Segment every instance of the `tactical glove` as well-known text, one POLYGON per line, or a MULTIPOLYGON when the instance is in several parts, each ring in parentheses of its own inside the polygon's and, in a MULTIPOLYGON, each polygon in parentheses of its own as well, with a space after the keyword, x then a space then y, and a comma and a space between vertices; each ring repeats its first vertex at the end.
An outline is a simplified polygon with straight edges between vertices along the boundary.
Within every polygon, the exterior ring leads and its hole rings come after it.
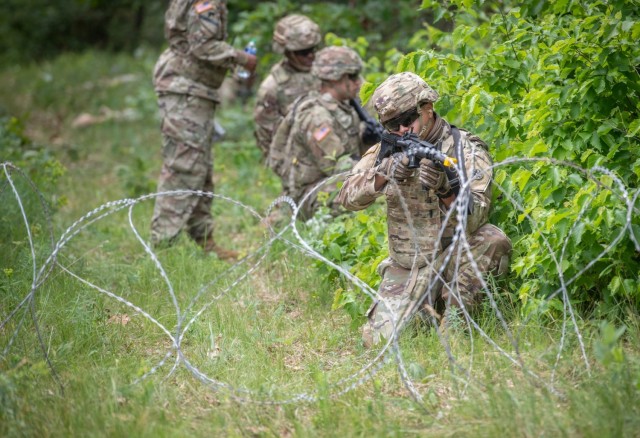
POLYGON ((407 156, 400 152, 396 153, 383 159, 376 169, 377 173, 381 174, 388 180, 393 179, 397 181, 405 180, 413 175, 413 169, 408 168, 409 161, 407 156))
POLYGON ((434 163, 432 160, 424 159, 420 161, 420 167, 419 178, 422 185, 424 187, 435 192, 438 197, 442 198, 446 198, 454 194, 450 183, 449 178, 442 165, 434 163))

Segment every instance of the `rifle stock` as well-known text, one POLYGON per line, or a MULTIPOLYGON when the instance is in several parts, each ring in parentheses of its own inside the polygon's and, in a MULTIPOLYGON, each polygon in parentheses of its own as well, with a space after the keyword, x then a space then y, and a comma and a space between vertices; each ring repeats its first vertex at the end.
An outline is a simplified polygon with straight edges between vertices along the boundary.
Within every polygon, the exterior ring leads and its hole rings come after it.
POLYGON ((418 168, 421 159, 426 158, 447 167, 454 167, 458 160, 443 153, 432 144, 426 141, 422 140, 414 133, 407 132, 403 136, 387 133, 383 133, 380 151, 376 161, 377 166, 383 159, 397 152, 403 152, 409 159, 408 168, 418 168))
POLYGON ((448 156, 439 150, 432 144, 419 138, 415 133, 406 133, 401 139, 397 140, 397 144, 402 147, 403 150, 409 159, 408 168, 415 168, 419 167, 419 161, 424 158, 431 160, 447 167, 453 167, 457 162, 456 158, 448 156))
POLYGON ((370 146, 381 141, 385 128, 365 111, 356 99, 350 99, 349 102, 356 112, 361 121, 365 122, 366 128, 362 139, 366 146, 370 146))

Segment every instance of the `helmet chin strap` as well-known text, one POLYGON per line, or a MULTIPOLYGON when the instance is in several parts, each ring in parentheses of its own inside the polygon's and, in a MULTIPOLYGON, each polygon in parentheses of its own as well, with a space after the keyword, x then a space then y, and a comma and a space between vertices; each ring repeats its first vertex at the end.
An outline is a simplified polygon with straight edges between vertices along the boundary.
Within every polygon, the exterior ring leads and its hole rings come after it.
POLYGON ((429 142, 430 143, 435 144, 440 138, 442 134, 444 126, 444 121, 437 113, 433 112, 433 117, 430 117, 428 121, 421 129, 418 135, 421 139, 429 142))
POLYGON ((434 118, 430 117, 427 122, 427 123, 423 125, 418 134, 419 138, 423 140, 426 140, 426 138, 429 133, 432 129, 435 123, 434 118))
POLYGON ((305 65, 299 62, 296 55, 288 51, 285 54, 290 65, 297 70, 303 72, 307 72, 311 71, 311 65, 305 65))

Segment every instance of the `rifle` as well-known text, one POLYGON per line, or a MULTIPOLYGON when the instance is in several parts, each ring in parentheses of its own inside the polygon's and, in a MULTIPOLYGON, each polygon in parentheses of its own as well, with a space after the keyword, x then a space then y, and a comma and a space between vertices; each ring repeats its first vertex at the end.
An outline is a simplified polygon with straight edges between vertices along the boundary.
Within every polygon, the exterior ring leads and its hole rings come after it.
MULTIPOLYGON (((402 137, 389 133, 384 133, 382 137, 380 151, 376 161, 376 167, 385 158, 395 153, 400 152, 404 153, 409 159, 408 168, 416 168, 420 167, 419 162, 424 158, 431 160, 443 168, 447 175, 453 192, 458 195, 460 188, 460 180, 458 176, 458 171, 455 166, 458 162, 457 158, 448 156, 438 149, 432 144, 419 138, 414 132, 407 132, 402 137)), ((473 196, 469 197, 467 210, 470 215, 473 211, 473 196)), ((457 128, 454 129, 454 144, 458 144, 457 133, 457 128)), ((464 180, 466 180, 466 174, 463 164, 461 167, 464 180)))
POLYGON ((453 167, 457 162, 457 158, 447 156, 432 144, 419 138, 416 134, 408 132, 403 135, 401 139, 397 141, 397 144, 402 147, 409 160, 408 168, 418 168, 420 160, 424 158, 428 159, 447 167, 453 167))
POLYGON ((377 158, 376 164, 378 164, 385 158, 397 152, 402 152, 408 157, 409 161, 408 168, 418 168, 421 159, 426 158, 447 167, 453 167, 457 162, 456 158, 447 156, 432 144, 419 138, 416 133, 408 132, 400 137, 393 134, 383 134, 380 152, 377 158))
POLYGON ((354 99, 350 99, 349 102, 356 112, 360 120, 364 122, 366 127, 362 140, 366 146, 370 146, 380 142, 385 131, 384 127, 364 110, 358 101, 354 99))

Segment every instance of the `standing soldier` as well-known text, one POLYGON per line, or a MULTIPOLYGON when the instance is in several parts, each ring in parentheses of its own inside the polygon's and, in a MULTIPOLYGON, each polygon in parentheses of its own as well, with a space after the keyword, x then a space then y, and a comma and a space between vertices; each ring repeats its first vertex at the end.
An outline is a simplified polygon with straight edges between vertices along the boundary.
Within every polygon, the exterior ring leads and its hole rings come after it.
POLYGON ((254 112, 256 142, 266 158, 268 156, 269 146, 279 124, 286 115, 291 104, 296 98, 313 90, 319 89, 320 81, 311 74, 311 68, 317 48, 322 40, 320 29, 317 24, 305 16, 294 14, 282 18, 276 25, 273 36, 273 50, 277 53, 284 54, 284 58, 272 67, 270 73, 263 81, 258 90, 254 112))
MULTIPOLYGON (((284 193, 298 203, 325 178, 340 172, 350 169, 364 148, 362 137, 366 127, 348 101, 357 97, 362 82, 361 73, 363 62, 355 51, 347 47, 331 46, 318 51, 311 71, 321 82, 320 90, 311 92, 295 101, 283 122, 279 125, 270 147, 269 156, 269 165, 281 178, 284 193)), ((300 211, 303 219, 310 218, 318 206, 316 196, 312 194, 300 211)), ((331 207, 339 207, 336 203, 331 207)))
POLYGON ((504 274, 508 269, 511 242, 499 228, 488 223, 491 198, 492 163, 487 146, 479 137, 453 126, 434 112, 433 104, 440 97, 424 80, 414 73, 405 72, 390 76, 373 93, 372 100, 380 121, 387 131, 381 143, 371 148, 354 168, 339 193, 339 202, 349 210, 361 210, 372 204, 380 196, 386 196, 389 251, 389 258, 380 264, 378 271, 383 278, 378 293, 383 299, 374 303, 367 313, 368 321, 363 328, 363 339, 366 346, 376 345, 383 338, 388 339, 412 317, 421 303, 436 317, 436 300, 440 300, 446 309, 463 306, 470 311, 479 304, 484 294, 481 275, 491 272, 497 275, 504 274), (469 246, 469 253, 453 243, 457 224, 456 212, 449 212, 460 193, 460 179, 455 171, 425 158, 420 161, 419 169, 410 169, 407 155, 400 151, 387 156, 384 151, 393 150, 393 143, 406 133, 416 133, 418 138, 432 144, 439 151, 458 160, 457 169, 463 169, 470 180, 469 209, 457 209, 467 215, 465 236, 469 246))
MULTIPOLYGON (((207 192, 213 192, 213 162, 212 141, 214 134, 214 114, 219 101, 218 90, 228 70, 237 64, 253 72, 256 66, 256 57, 234 48, 225 42, 227 35, 227 9, 225 0, 172 0, 165 15, 165 34, 170 47, 162 53, 154 68, 154 86, 157 94, 162 121, 163 151, 163 165, 158 184, 158 192, 174 190, 201 190, 207 192)), ((218 247, 213 240, 213 221, 211 213, 211 197, 187 195, 157 196, 151 227, 153 244, 172 243, 183 229, 207 252, 214 251, 220 258, 231 259, 237 256, 235 252, 218 247)))

